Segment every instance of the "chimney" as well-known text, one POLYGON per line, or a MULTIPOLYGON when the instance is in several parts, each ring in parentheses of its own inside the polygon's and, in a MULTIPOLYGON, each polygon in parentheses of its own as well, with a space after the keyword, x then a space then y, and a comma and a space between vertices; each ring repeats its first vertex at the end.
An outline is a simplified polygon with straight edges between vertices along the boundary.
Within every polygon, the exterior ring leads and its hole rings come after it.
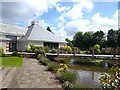
POLYGON ((39 22, 37 21, 33 21, 32 20, 31 25, 39 25, 39 22))

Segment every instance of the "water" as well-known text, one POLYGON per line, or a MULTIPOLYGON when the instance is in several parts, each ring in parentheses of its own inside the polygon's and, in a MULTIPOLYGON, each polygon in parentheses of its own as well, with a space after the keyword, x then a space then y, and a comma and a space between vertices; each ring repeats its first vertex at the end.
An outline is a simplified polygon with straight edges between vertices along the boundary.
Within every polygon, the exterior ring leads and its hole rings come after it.
MULTIPOLYGON (((71 65, 69 66, 71 71, 75 73, 77 76, 77 81, 75 82, 85 84, 91 87, 96 88, 100 88, 100 80, 99 79, 102 74, 109 74, 109 70, 110 68, 108 63, 106 61, 105 64, 103 66, 91 65, 79 64, 75 65, 77 64, 69 64, 71 65)), ((72 62, 73 63, 73 59, 71 60, 72 62)), ((108 61, 111 62, 113 63, 113 61, 108 61)), ((115 64, 115 61, 114 62, 115 64)), ((117 62, 118 64, 118 61, 117 62)))

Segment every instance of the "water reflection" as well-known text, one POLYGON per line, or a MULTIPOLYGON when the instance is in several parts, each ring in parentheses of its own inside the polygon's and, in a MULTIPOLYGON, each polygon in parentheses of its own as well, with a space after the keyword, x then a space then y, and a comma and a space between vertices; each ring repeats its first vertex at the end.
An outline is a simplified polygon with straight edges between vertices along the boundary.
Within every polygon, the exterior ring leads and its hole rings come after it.
POLYGON ((100 88, 100 83, 99 78, 101 75, 102 74, 105 72, 96 72, 92 71, 78 70, 72 70, 77 76, 77 81, 75 82, 86 84, 94 88, 100 88))

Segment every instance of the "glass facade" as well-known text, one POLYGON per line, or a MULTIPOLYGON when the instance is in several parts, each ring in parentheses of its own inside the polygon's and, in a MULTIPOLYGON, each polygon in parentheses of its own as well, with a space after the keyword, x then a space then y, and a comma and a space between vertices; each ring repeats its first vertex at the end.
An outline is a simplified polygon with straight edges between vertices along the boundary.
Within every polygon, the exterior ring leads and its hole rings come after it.
POLYGON ((56 43, 44 42, 44 46, 48 46, 49 49, 58 49, 59 45, 60 44, 56 43))

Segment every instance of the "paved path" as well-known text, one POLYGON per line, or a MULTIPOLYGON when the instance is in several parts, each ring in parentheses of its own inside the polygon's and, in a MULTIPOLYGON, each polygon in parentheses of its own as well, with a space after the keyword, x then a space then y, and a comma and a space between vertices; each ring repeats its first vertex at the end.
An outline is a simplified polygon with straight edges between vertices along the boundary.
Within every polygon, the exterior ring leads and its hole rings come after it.
MULTIPOLYGON (((19 84, 18 87, 19 88, 61 88, 60 82, 57 80, 54 74, 48 71, 47 72, 47 68, 39 63, 38 60, 31 58, 25 58, 24 61, 22 68, 19 69, 18 71, 19 71, 16 77, 15 77, 16 79, 14 81, 17 79, 19 84)), ((14 82, 12 83, 15 85, 14 82)), ((14 87, 15 87, 15 86, 11 86, 14 87)))

